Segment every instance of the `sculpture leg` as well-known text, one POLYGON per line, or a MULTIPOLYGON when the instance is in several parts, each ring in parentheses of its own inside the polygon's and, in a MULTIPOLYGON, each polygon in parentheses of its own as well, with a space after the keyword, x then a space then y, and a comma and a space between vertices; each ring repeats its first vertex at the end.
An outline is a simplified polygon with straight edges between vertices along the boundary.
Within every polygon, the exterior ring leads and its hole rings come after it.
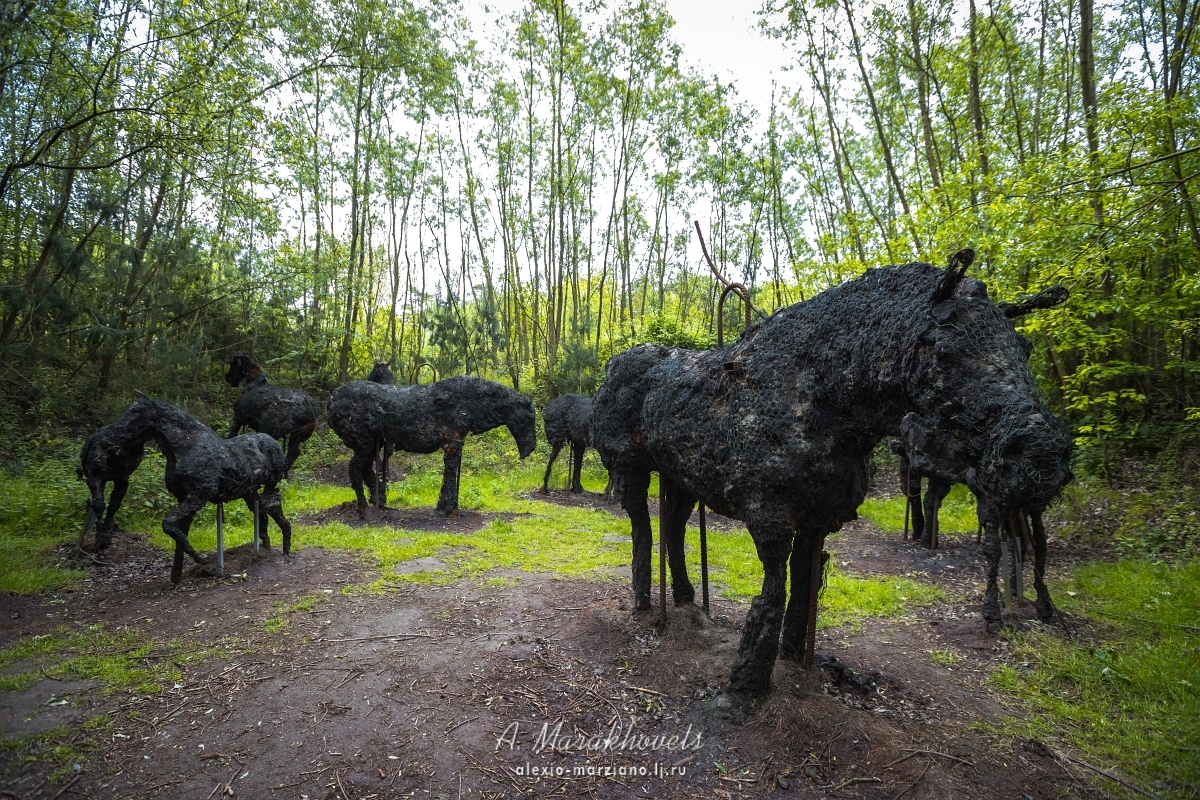
POLYGON ((118 477, 113 479, 113 488, 109 498, 105 514, 105 524, 110 527, 115 527, 115 515, 120 508, 127 493, 129 486, 129 479, 125 477, 118 477))
POLYGON ((204 563, 205 559, 193 548, 188 539, 188 533, 195 515, 207 503, 204 498, 189 495, 177 505, 162 521, 162 530, 176 543, 171 578, 173 584, 178 584, 182 578, 182 567, 184 554, 191 556, 196 563, 204 563))
POLYGON ((375 462, 378 455, 379 448, 379 444, 373 444, 368 457, 363 464, 362 469, 362 479, 366 487, 370 500, 370 505, 379 507, 378 496, 379 487, 375 470, 375 462))
POLYGON ((762 694, 767 690, 779 647, 780 629, 784 611, 788 558, 791 548, 791 535, 785 538, 764 542, 756 540, 757 550, 764 569, 764 580, 761 593, 753 599, 745 624, 736 661, 733 667, 730 684, 731 690, 754 695, 762 694))
POLYGON ((1048 622, 1052 619, 1055 609, 1044 580, 1046 566, 1047 546, 1046 534, 1041 510, 1030 511, 1031 532, 1034 549, 1034 585, 1037 596, 1036 608, 1039 619, 1043 622, 1048 622))
POLYGON ((582 463, 586 448, 586 442, 572 442, 573 465, 572 484, 571 491, 575 493, 582 493, 581 477, 582 463))
MULTIPOLYGON (((269 486, 264 488, 259 500, 260 511, 274 519, 281 531, 283 552, 286 557, 290 554, 291 536, 292 531, 290 523, 283 513, 281 492, 274 486, 269 486)), ((267 525, 264 519, 260 529, 265 547, 269 545, 266 533, 267 525)))
POLYGON ((684 542, 687 523, 697 500, 681 487, 660 475, 660 536, 666 545, 672 581, 672 595, 676 606, 694 602, 695 590, 688 577, 685 558, 684 542))
POLYGON ((100 517, 105 513, 104 490, 106 483, 102 478, 88 476, 87 483, 91 497, 89 501, 87 516, 80 537, 79 543, 81 547, 86 537, 92 528, 96 526, 96 546, 97 550, 101 549, 101 541, 102 535, 98 526, 103 524, 100 517))
POLYGON ((937 524, 939 508, 942 502, 950 490, 951 484, 947 481, 930 477, 929 487, 924 499, 925 504, 921 538, 920 542, 922 546, 929 548, 936 548, 935 529, 937 524))
POLYGON ((381 509, 386 507, 388 488, 389 463, 390 457, 394 451, 394 447, 386 442, 384 442, 381 455, 381 468, 378 477, 378 484, 380 488, 379 501, 378 507, 381 509))
POLYGON ((292 468, 300 453, 301 444, 311 437, 315 429, 315 421, 308 426, 292 432, 288 437, 286 453, 286 466, 285 477, 290 474, 292 468))
POLYGON ((630 518, 633 556, 632 563, 632 579, 636 610, 648 610, 650 606, 651 582, 651 558, 652 532, 647 502, 647 494, 651 475, 644 473, 623 474, 619 477, 620 487, 618 494, 620 503, 630 518))
POLYGON ((443 482, 437 505, 437 511, 447 516, 456 513, 458 509, 459 493, 459 477, 461 465, 462 440, 455 438, 443 446, 444 454, 444 465, 443 482))
POLYGON ((814 644, 816 603, 821 586, 824 567, 829 555, 823 551, 824 535, 798 534, 794 538, 790 561, 791 577, 791 589, 787 604, 783 625, 780 657, 809 665, 814 644))
POLYGON ((909 492, 907 496, 911 507, 913 540, 918 540, 925 527, 925 518, 922 501, 922 478, 910 471, 908 482, 909 492))
POLYGON ((999 596, 998 576, 1001 559, 1001 534, 999 520, 996 514, 990 513, 982 520, 984 531, 982 539, 982 548, 987 564, 987 573, 985 597, 981 614, 987 622, 998 622, 1001 618, 1001 608, 999 596))
POLYGON ((553 442, 551 451, 544 475, 543 486, 541 490, 541 494, 549 494, 548 483, 551 473, 553 465, 561 450, 564 442, 553 442))
POLYGON ((365 516, 366 502, 363 487, 363 468, 374 455, 367 449, 355 449, 349 463, 348 471, 350 483, 356 495, 358 512, 360 517, 365 516))

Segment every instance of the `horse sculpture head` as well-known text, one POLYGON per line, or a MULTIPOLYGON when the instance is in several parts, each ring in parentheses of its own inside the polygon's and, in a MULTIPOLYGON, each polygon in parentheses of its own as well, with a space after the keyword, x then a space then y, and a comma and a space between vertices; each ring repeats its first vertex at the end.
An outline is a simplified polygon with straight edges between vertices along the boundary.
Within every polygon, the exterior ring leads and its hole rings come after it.
POLYGON ((530 455, 536 447, 536 420, 533 403, 528 397, 513 391, 513 395, 506 425, 517 444, 520 458, 523 459, 530 455))
POLYGON ((229 369, 224 378, 229 385, 236 387, 245 379, 261 372, 261 368, 250 354, 245 352, 236 352, 231 356, 229 369))
POLYGON ((974 252, 967 249, 955 255, 936 283, 926 306, 916 311, 914 320, 916 335, 907 370, 907 394, 915 409, 904 417, 900 432, 910 453, 937 461, 975 465, 978 485, 994 501, 1003 506, 1020 507, 1044 505, 1054 499, 1073 478, 1070 468, 1071 437, 1065 425, 1057 419, 1039 398, 1027 364, 1028 344, 1014 329, 1009 319, 1038 307, 1047 307, 1066 298, 1047 295, 1042 304, 998 305, 990 301, 985 283, 964 276, 974 252))
POLYGON ((366 378, 366 380, 376 383, 390 385, 394 384, 394 376, 388 364, 383 362, 376 362, 373 368, 366 378))

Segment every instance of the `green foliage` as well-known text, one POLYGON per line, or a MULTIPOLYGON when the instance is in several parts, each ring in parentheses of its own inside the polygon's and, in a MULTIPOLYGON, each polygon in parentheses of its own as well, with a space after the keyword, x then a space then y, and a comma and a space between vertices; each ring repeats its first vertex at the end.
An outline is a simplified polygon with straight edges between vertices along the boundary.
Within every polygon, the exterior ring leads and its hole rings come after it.
POLYGON ((1057 737, 1080 749, 1100 765, 1116 764, 1139 783, 1167 797, 1190 797, 1200 780, 1200 693, 1200 658, 1195 647, 1195 635, 1200 628, 1200 561, 1171 566, 1142 560, 1125 560, 1112 564, 1094 564, 1078 570, 1073 580, 1051 589, 1062 609, 1094 619, 1087 633, 1068 638, 1054 628, 1039 628, 1013 636, 1012 655, 1020 665, 996 670, 991 679, 996 687, 1023 700, 1031 712, 1026 718, 1006 720, 1004 728, 1025 735, 1057 737))
POLYGON ((1100 480, 1085 480, 1067 488, 1062 499, 1045 514, 1055 534, 1071 539, 1094 543, 1115 543, 1118 552, 1134 555, 1175 554, 1191 558, 1200 552, 1200 517, 1196 516, 1200 502, 1200 494, 1193 485, 1154 478, 1150 470, 1146 470, 1150 479, 1137 488, 1111 489, 1100 480))
MULTIPOLYGON (((958 484, 953 487, 942 503, 939 515, 939 535, 960 534, 974 534, 978 527, 974 497, 964 485, 958 484)), ((881 530, 890 533, 899 533, 903 531, 906 503, 902 494, 884 499, 867 498, 858 509, 859 515, 868 519, 881 530)), ((910 515, 909 524, 910 533, 914 528, 910 515)))

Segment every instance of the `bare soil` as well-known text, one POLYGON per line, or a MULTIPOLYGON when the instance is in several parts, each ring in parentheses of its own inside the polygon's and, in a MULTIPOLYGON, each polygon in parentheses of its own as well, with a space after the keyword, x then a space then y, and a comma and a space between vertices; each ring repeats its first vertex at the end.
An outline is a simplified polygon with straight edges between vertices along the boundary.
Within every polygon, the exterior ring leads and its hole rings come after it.
MULTIPOLYGON (((0 597, 0 646, 65 625, 104 623, 111 630, 135 629, 155 640, 221 648, 225 654, 188 667, 180 684, 153 695, 121 694, 105 697, 94 687, 43 680, 24 693, 0 692, 0 721, 5 739, 67 726, 75 743, 94 738, 66 780, 47 780, 55 766, 46 759, 27 761, 18 749, 0 750, 0 797, 39 800, 66 798, 309 798, 692 797, 901 798, 1054 798, 1099 796, 1078 768, 1040 742, 985 736, 977 724, 1016 712, 986 686, 987 673, 1008 660, 1004 639, 986 628, 978 612, 983 572, 973 539, 950 539, 936 555, 858 521, 828 543, 846 571, 914 576, 939 583, 953 600, 894 619, 820 631, 817 652, 831 662, 811 671, 780 661, 769 697, 747 704, 723 692, 747 607, 716 598, 710 619, 697 606, 669 607, 666 629, 658 629, 658 611, 631 614, 628 579, 564 580, 545 575, 504 572, 505 581, 411 586, 377 595, 353 589, 374 577, 374 569, 348 554, 307 547, 285 562, 279 553, 233 553, 245 579, 216 581, 194 570, 172 590, 166 553, 123 533, 100 562, 79 556, 90 577, 79 590, 35 599, 0 597), (285 628, 268 633, 263 624, 303 594, 326 598, 309 611, 289 613, 285 628), (81 723, 105 713, 111 722, 92 735, 80 729, 81 723), (933 661, 933 650, 951 650, 962 659, 949 668, 933 661)), ((1033 624, 1028 606, 1009 616, 1010 624, 1033 624)), ((556 492, 549 500, 573 505, 591 500, 556 492)), ((403 524, 386 515, 370 524, 403 524)))

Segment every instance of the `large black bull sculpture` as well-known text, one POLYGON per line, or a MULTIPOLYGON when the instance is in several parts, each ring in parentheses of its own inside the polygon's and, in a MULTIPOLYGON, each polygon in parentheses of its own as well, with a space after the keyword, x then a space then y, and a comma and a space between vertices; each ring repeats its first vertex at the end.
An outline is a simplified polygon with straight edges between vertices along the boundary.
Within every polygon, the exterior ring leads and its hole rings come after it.
POLYGON ((329 425, 354 453, 349 464, 349 477, 356 494, 359 514, 365 513, 364 480, 370 489, 374 501, 377 490, 386 498, 386 481, 378 489, 372 464, 381 447, 388 445, 407 452, 432 453, 439 449, 444 451, 444 475, 437 510, 449 515, 458 509, 459 479, 463 441, 468 434, 481 434, 504 424, 517 442, 520 457, 525 458, 536 446, 535 416, 532 401, 511 388, 472 376, 457 376, 428 385, 392 386, 369 381, 354 381, 341 386, 331 394, 327 406, 329 425))
POLYGON ((902 434, 910 451, 970 462, 980 484, 997 504, 1016 507, 1049 502, 1070 479, 1068 431, 1039 400, 1017 334, 982 282, 963 276, 974 255, 969 249, 956 255, 946 270, 920 263, 878 269, 776 313, 726 347, 700 352, 642 344, 611 359, 593 406, 594 440, 632 522, 634 595, 638 609, 649 608, 651 530, 646 498, 652 470, 660 475, 661 534, 667 545, 675 603, 691 602, 695 594, 684 564, 683 529, 697 500, 747 524, 765 572, 762 592, 751 603, 731 678, 731 689, 752 694, 766 691, 777 654, 810 664, 825 537, 853 518, 866 493, 872 450, 884 436, 902 434), (790 559, 791 597, 786 589, 790 559))

